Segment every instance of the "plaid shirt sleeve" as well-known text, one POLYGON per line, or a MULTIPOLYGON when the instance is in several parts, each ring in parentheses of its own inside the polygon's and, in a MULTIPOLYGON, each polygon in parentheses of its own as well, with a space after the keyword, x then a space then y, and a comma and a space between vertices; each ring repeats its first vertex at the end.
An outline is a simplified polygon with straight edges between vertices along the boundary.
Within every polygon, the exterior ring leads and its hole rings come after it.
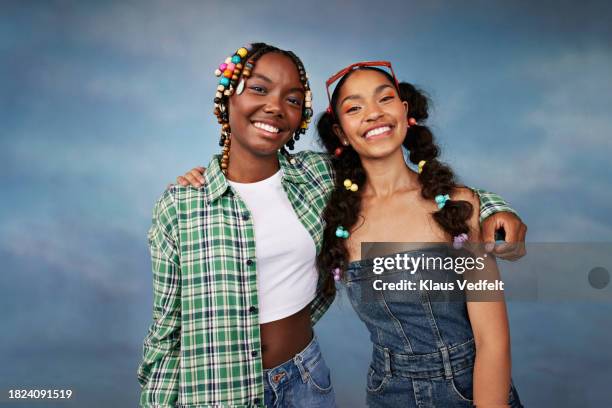
POLYGON ((488 192, 484 190, 472 188, 473 191, 479 196, 480 202, 480 223, 490 216, 498 212, 510 212, 514 214, 518 217, 518 213, 513 209, 510 206, 502 197, 494 193, 488 192))
POLYGON ((176 244, 177 240, 177 224, 176 211, 171 193, 167 190, 157 202, 154 208, 152 224, 148 234, 148 239, 152 262, 153 278, 153 322, 144 341, 143 354, 143 360, 138 369, 138 379, 142 388, 140 403, 141 407, 174 407, 178 398, 179 384, 180 338, 181 325, 180 286, 180 263, 176 244))

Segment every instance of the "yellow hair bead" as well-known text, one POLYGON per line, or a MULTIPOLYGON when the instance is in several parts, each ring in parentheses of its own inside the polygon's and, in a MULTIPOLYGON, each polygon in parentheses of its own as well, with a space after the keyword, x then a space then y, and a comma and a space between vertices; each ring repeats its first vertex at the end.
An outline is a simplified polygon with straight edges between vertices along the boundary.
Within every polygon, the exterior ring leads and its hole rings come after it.
POLYGON ((343 184, 346 189, 351 191, 354 192, 358 191, 358 185, 354 183, 349 179, 345 179, 343 183, 343 184))
POLYGON ((426 164, 426 161, 425 160, 421 160, 418 164, 418 172, 419 174, 422 173, 424 165, 426 164))
POLYGON ((236 54, 237 54, 242 58, 243 58, 247 55, 248 51, 246 48, 242 47, 241 48, 237 50, 236 54))

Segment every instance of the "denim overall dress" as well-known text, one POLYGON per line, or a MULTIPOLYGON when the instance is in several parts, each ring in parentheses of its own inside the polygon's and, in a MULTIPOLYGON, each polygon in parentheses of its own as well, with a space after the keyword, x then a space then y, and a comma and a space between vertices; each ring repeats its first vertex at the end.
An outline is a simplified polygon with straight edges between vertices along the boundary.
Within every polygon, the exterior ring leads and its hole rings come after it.
MULTIPOLYGON (((374 274, 372 258, 350 263, 345 275, 347 292, 353 307, 370 332, 373 349, 372 359, 367 376, 367 403, 369 407, 404 407, 434 408, 472 407, 473 372, 475 357, 475 344, 465 301, 454 301, 432 300, 427 290, 396 291, 376 291, 372 289, 375 280, 382 279, 387 282, 415 281, 418 289, 418 280, 432 278, 438 282, 455 281, 459 275, 452 271, 436 271, 419 269, 414 272, 403 270, 386 271, 381 274, 374 274)), ((448 256, 445 248, 434 247, 401 253, 410 256, 448 256)), ((507 403, 513 408, 522 407, 516 390, 512 384, 507 403)))

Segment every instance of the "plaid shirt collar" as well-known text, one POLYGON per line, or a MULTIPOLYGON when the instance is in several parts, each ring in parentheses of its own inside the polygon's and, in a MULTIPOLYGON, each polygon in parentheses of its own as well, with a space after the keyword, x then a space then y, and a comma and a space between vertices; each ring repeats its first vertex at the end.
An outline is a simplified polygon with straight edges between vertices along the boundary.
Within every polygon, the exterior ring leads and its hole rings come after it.
MULTIPOLYGON (((221 156, 215 155, 211 160, 205 172, 204 178, 205 182, 202 188, 207 198, 208 203, 211 203, 221 196, 228 190, 229 184, 221 169, 219 161, 221 156)), ((277 154, 284 181, 295 184, 302 184, 308 182, 302 163, 298 162, 293 166, 284 155, 279 152, 277 154)))

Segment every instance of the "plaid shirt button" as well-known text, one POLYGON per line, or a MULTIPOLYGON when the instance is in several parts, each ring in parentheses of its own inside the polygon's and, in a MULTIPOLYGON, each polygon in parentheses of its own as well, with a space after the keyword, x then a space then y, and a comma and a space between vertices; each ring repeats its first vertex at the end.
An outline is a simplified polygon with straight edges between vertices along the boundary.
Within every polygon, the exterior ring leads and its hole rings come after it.
POLYGON ((253 260, 249 259, 246 261, 247 266, 249 266, 253 265, 254 261, 253 263, 253 260))
POLYGON ((258 309, 256 308, 258 307, 252 306, 249 307, 249 312, 253 313, 257 312, 258 309))

